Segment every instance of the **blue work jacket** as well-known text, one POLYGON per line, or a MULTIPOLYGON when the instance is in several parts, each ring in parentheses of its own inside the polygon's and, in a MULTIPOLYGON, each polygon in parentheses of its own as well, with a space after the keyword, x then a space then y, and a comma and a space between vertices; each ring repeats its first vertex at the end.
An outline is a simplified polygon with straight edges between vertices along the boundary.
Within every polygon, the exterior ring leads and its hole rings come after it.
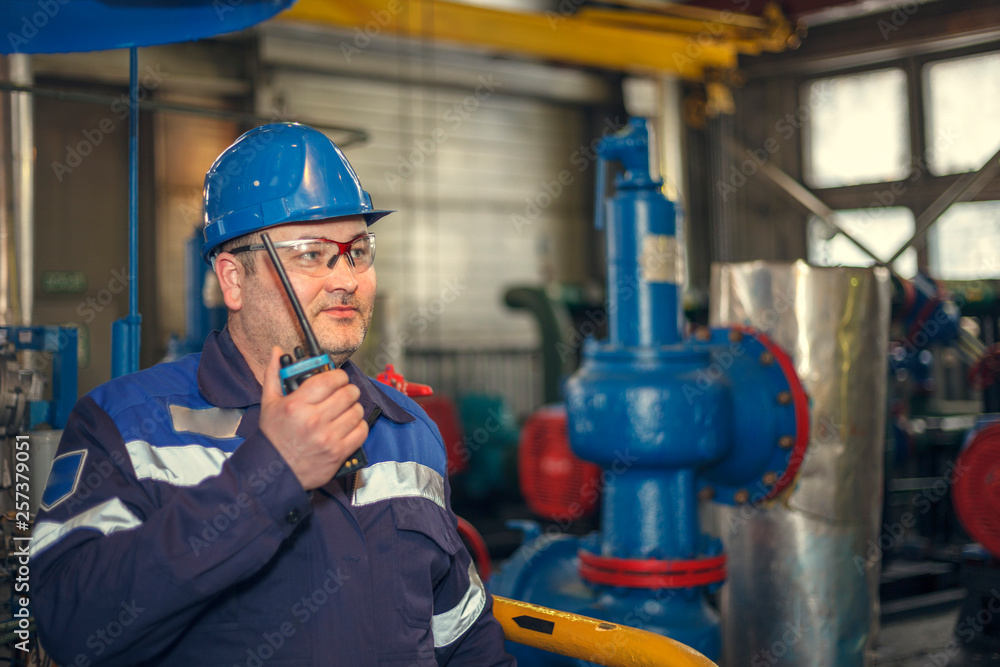
POLYGON ((445 450, 437 428, 417 404, 397 391, 368 378, 350 361, 344 366, 368 415, 377 404, 382 410, 364 445, 368 467, 308 494, 258 425, 261 388, 227 331, 213 333, 201 353, 113 380, 81 398, 69 419, 44 494, 31 545, 31 605, 42 644, 59 665, 310 666, 514 665, 504 650, 503 631, 492 615, 492 603, 457 532, 456 518, 451 509, 445 450))

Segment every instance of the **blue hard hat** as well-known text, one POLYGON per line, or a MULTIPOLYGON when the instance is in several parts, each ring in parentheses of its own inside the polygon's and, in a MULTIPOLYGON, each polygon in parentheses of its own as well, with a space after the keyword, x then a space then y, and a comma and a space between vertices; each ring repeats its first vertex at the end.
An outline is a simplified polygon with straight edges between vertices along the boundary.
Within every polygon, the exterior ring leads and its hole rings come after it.
POLYGON ((369 225, 392 211, 374 209, 370 195, 363 189, 355 172, 340 149, 322 133, 310 127, 295 123, 277 123, 262 126, 246 132, 219 156, 206 174, 204 190, 204 243, 200 254, 209 264, 216 249, 226 241, 253 232, 285 223, 314 221, 361 214, 369 225))

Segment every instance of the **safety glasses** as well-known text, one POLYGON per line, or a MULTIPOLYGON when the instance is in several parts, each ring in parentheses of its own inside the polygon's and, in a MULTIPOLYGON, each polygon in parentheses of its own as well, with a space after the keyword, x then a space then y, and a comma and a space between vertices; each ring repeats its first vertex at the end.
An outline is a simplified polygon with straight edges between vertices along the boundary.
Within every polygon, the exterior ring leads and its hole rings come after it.
MULTIPOLYGON (((375 254, 375 237, 373 233, 365 233, 349 241, 341 242, 329 239, 303 239, 275 242, 274 244, 285 270, 313 277, 325 277, 332 272, 340 256, 345 256, 354 273, 362 273, 372 266, 375 254)), ((264 244, 252 244, 235 248, 229 251, 232 254, 266 249, 264 244)))

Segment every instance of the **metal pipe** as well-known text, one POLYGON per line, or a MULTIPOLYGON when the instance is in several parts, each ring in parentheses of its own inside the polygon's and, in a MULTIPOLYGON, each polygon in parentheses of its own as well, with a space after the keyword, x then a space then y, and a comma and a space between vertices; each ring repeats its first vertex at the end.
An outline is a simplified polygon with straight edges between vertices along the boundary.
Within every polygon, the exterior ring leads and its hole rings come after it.
MULTIPOLYGON (((273 117, 174 103, 150 100, 142 100, 137 104, 142 111, 181 113, 254 124, 262 124, 276 121, 273 117)), ((0 81, 0 90, 30 94, 65 101, 72 101, 107 106, 118 102, 118 98, 97 94, 28 85, 21 85, 0 81)), ((345 133, 349 137, 336 140, 337 145, 342 148, 367 141, 369 137, 366 131, 356 128, 328 124, 323 122, 301 118, 296 121, 322 130, 345 133)))
POLYGON ((890 266, 899 257, 938 220, 951 205, 963 199, 967 200, 973 197, 1000 172, 1000 148, 979 170, 965 174, 942 193, 917 219, 915 223, 916 230, 911 238, 899 248, 889 261, 890 266))
MULTIPOLYGON (((10 308, 10 275, 13 270, 14 263, 10 245, 11 238, 10 221, 10 192, 8 186, 9 171, 11 162, 8 158, 8 148, 12 134, 12 126, 8 124, 8 100, 0 99, 0 267, 0 302, 0 325, 6 326, 12 324, 10 308)), ((0 79, 8 77, 9 73, 6 60, 0 60, 0 79)))
POLYGON ((561 655, 612 667, 717 667, 715 663, 697 651, 679 642, 651 632, 493 595, 493 613, 501 625, 508 640, 561 655))
MULTIPOLYGON (((138 84, 138 60, 137 47, 132 46, 130 50, 130 87, 129 184, 129 315, 131 319, 138 315, 138 134, 139 129, 138 84)), ((134 370, 139 370, 137 361, 134 370)))
MULTIPOLYGON (((12 94, 11 99, 11 111, 12 149, 15 240, 17 258, 19 319, 21 324, 27 326, 31 324, 33 315, 34 237, 34 192, 33 125, 33 101, 29 94, 12 94)), ((10 65, 10 79, 17 84, 25 85, 31 83, 32 77, 30 58, 25 54, 12 54, 7 57, 10 65)))

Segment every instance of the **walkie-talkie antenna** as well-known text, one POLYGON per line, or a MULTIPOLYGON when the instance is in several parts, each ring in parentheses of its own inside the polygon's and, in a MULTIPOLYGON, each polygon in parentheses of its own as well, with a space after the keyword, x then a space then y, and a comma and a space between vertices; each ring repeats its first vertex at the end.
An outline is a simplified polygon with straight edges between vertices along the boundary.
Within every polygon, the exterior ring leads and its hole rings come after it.
POLYGON ((319 356, 323 354, 312 329, 304 313, 285 270, 279 258, 275 247, 266 231, 262 236, 263 242, 287 294, 304 333, 311 357, 319 356))

